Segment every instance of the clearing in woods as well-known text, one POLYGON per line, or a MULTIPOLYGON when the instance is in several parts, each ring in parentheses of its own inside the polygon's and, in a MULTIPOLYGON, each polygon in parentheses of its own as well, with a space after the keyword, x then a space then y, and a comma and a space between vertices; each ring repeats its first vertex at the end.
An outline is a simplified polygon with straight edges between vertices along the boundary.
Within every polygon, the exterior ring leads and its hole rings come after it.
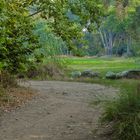
POLYGON ((94 106, 94 107, 90 105, 90 102, 94 100, 96 101, 98 98, 103 99, 107 97, 111 98, 114 97, 117 92, 117 90, 110 87, 106 87, 101 85, 96 84, 92 84, 73 82, 48 81, 30 81, 21 85, 27 86, 26 87, 30 85, 31 88, 38 90, 38 95, 36 98, 24 105, 20 108, 16 110, 9 113, 4 114, 1 118, 0 127, 1 125, 0 134, 0 139, 3 140, 105 140, 104 136, 101 137, 94 133, 94 129, 98 128, 98 120, 101 114, 102 110, 100 105, 94 106))

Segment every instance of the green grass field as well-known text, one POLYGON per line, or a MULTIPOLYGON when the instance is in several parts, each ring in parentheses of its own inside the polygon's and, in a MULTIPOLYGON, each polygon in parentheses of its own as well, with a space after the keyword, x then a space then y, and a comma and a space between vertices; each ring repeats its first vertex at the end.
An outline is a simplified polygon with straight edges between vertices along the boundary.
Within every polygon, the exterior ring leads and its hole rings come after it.
POLYGON ((104 74, 108 71, 119 72, 124 70, 135 69, 140 69, 140 58, 82 58, 72 57, 70 58, 65 58, 68 62, 68 68, 75 70, 81 70, 79 71, 90 69, 94 71, 101 72, 99 73, 104 74))
POLYGON ((66 59, 68 63, 68 67, 70 70, 71 71, 80 71, 87 70, 89 69, 94 71, 99 72, 102 78, 83 79, 76 79, 77 81, 95 83, 102 84, 104 85, 116 87, 121 89, 121 93, 123 89, 124 90, 126 91, 133 92, 136 88, 137 84, 139 84, 140 82, 140 80, 138 79, 121 79, 115 80, 105 79, 105 75, 108 71, 119 72, 126 70, 135 69, 140 69, 140 58, 120 58, 116 57, 104 58, 85 58, 71 57, 67 57, 69 58, 64 58, 66 59))

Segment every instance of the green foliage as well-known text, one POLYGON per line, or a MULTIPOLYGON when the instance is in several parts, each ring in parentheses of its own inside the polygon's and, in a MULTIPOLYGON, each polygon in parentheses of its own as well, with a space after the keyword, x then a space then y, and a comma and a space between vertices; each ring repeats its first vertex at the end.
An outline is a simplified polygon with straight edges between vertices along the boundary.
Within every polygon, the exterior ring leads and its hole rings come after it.
POLYGON ((41 13, 40 15, 48 21, 52 28, 52 31, 63 39, 67 44, 69 48, 69 50, 72 50, 74 47, 73 40, 79 40, 83 37, 83 33, 82 30, 84 26, 86 26, 88 20, 90 20, 99 23, 100 19, 101 14, 102 16, 101 6, 99 6, 99 2, 96 0, 69 0, 71 1, 65 0, 54 0, 56 1, 49 0, 43 1, 45 0, 38 0, 40 1, 33 2, 36 7, 36 11, 41 11, 41 13), (68 13, 72 13, 73 16, 76 17, 75 19, 70 17, 68 13))
POLYGON ((140 4, 138 0, 134 1, 135 0, 129 1, 131 0, 117 0, 113 2, 113 0, 104 0, 105 6, 106 9, 104 18, 102 18, 102 22, 99 31, 100 37, 102 42, 102 46, 104 46, 105 50, 104 52, 107 52, 111 50, 111 53, 112 51, 114 55, 128 55, 126 56, 138 55, 139 49, 137 46, 139 46, 140 42, 139 40, 140 32, 139 27, 138 25, 140 24, 139 19, 140 12, 139 11, 140 4), (126 51, 121 51, 121 53, 118 53, 121 49, 126 51))
MULTIPOLYGON (((34 1, 30 0, 2 0, 0 3, 0 37, 1 35, 0 42, 0 59, 3 69, 8 71, 11 73, 16 73, 22 70, 26 70, 26 69, 33 61, 40 62, 43 55, 47 56, 47 59, 54 57, 54 55, 60 54, 60 50, 65 44, 66 42, 69 47, 69 51, 74 48, 73 40, 80 40, 83 35, 82 30, 88 20, 99 22, 99 18, 101 14, 101 8, 98 4, 96 0, 92 1, 88 0, 84 1, 83 0, 71 1, 63 0, 65 1, 58 0, 54 1, 50 0, 43 1, 45 0, 34 1), (33 31, 34 29, 34 19, 40 19, 42 16, 47 22, 48 27, 44 27, 47 25, 43 25, 42 28, 36 30, 36 35, 39 35, 39 40, 40 44, 38 44, 38 41, 33 31), (69 11, 77 18, 73 20, 68 16, 69 11), (39 45, 43 47, 35 51, 39 46, 39 45), (39 15, 35 14, 39 13, 39 15), (33 19, 33 15, 35 15, 33 19)), ((47 24, 42 22, 41 24, 47 24)), ((39 24, 41 23, 36 23, 39 24)))
POLYGON ((36 22, 35 34, 38 36, 39 40, 39 42, 40 48, 35 51, 35 54, 41 56, 39 55, 43 55, 44 57, 45 62, 48 61, 60 61, 59 57, 56 57, 63 54, 63 50, 67 49, 66 48, 66 45, 64 41, 60 38, 62 37, 57 37, 56 35, 52 33, 52 29, 50 28, 48 23, 44 20, 38 19, 40 20, 36 22))
POLYGON ((131 21, 130 19, 131 25, 130 23, 129 28, 132 34, 134 39, 138 41, 139 39, 140 41, 140 26, 139 28, 140 22, 140 5, 139 5, 135 8, 135 12, 131 15, 131 21))
MULTIPOLYGON (((118 98, 113 101, 109 101, 106 105, 104 114, 102 117, 102 122, 108 123, 113 122, 112 130, 113 134, 113 138, 121 140, 127 139, 125 140, 139 140, 140 138, 140 85, 135 85, 133 89, 133 91, 127 89, 121 94, 120 94, 118 98)), ((127 86, 128 88, 128 85, 127 86)))
POLYGON ((33 31, 33 23, 28 15, 29 13, 28 8, 30 1, 22 0, 21 1, 17 0, 3 0, 1 1, 0 2, 0 8, 1 12, 0 13, 0 37, 1 35, 0 42, 0 60, 3 65, 3 68, 11 73, 15 73, 17 72, 24 67, 24 66, 28 61, 28 59, 29 55, 33 53, 33 52, 37 47, 37 43, 36 38, 33 34, 32 29, 33 31))
POLYGON ((87 51, 88 47, 86 46, 81 46, 83 47, 78 47, 73 49, 72 54, 75 56, 82 57, 86 55, 87 55, 87 51))

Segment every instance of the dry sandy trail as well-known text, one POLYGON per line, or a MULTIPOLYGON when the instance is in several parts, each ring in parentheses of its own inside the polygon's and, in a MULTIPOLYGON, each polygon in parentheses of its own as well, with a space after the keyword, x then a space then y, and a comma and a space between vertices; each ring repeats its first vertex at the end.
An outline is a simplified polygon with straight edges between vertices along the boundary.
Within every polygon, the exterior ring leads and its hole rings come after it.
POLYGON ((18 109, 9 113, 4 114, 1 118, 0 125, 0 140, 104 140, 105 138, 98 137, 92 132, 97 126, 99 117, 101 113, 101 110, 99 106, 91 107, 89 103, 92 101, 97 99, 97 97, 103 98, 106 96, 114 96, 117 91, 115 89, 95 84, 91 84, 72 82, 48 81, 30 81, 22 85, 26 86, 30 85, 31 88, 38 90, 39 94, 38 97, 29 102, 18 109))

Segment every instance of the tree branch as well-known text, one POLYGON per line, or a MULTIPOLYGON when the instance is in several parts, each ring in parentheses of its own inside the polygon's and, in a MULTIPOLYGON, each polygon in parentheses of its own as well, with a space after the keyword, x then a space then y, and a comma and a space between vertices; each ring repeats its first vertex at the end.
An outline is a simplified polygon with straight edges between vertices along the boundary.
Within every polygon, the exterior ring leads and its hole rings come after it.
POLYGON ((43 11, 42 9, 40 10, 35 12, 29 15, 28 17, 34 16, 34 15, 38 14, 43 11))

